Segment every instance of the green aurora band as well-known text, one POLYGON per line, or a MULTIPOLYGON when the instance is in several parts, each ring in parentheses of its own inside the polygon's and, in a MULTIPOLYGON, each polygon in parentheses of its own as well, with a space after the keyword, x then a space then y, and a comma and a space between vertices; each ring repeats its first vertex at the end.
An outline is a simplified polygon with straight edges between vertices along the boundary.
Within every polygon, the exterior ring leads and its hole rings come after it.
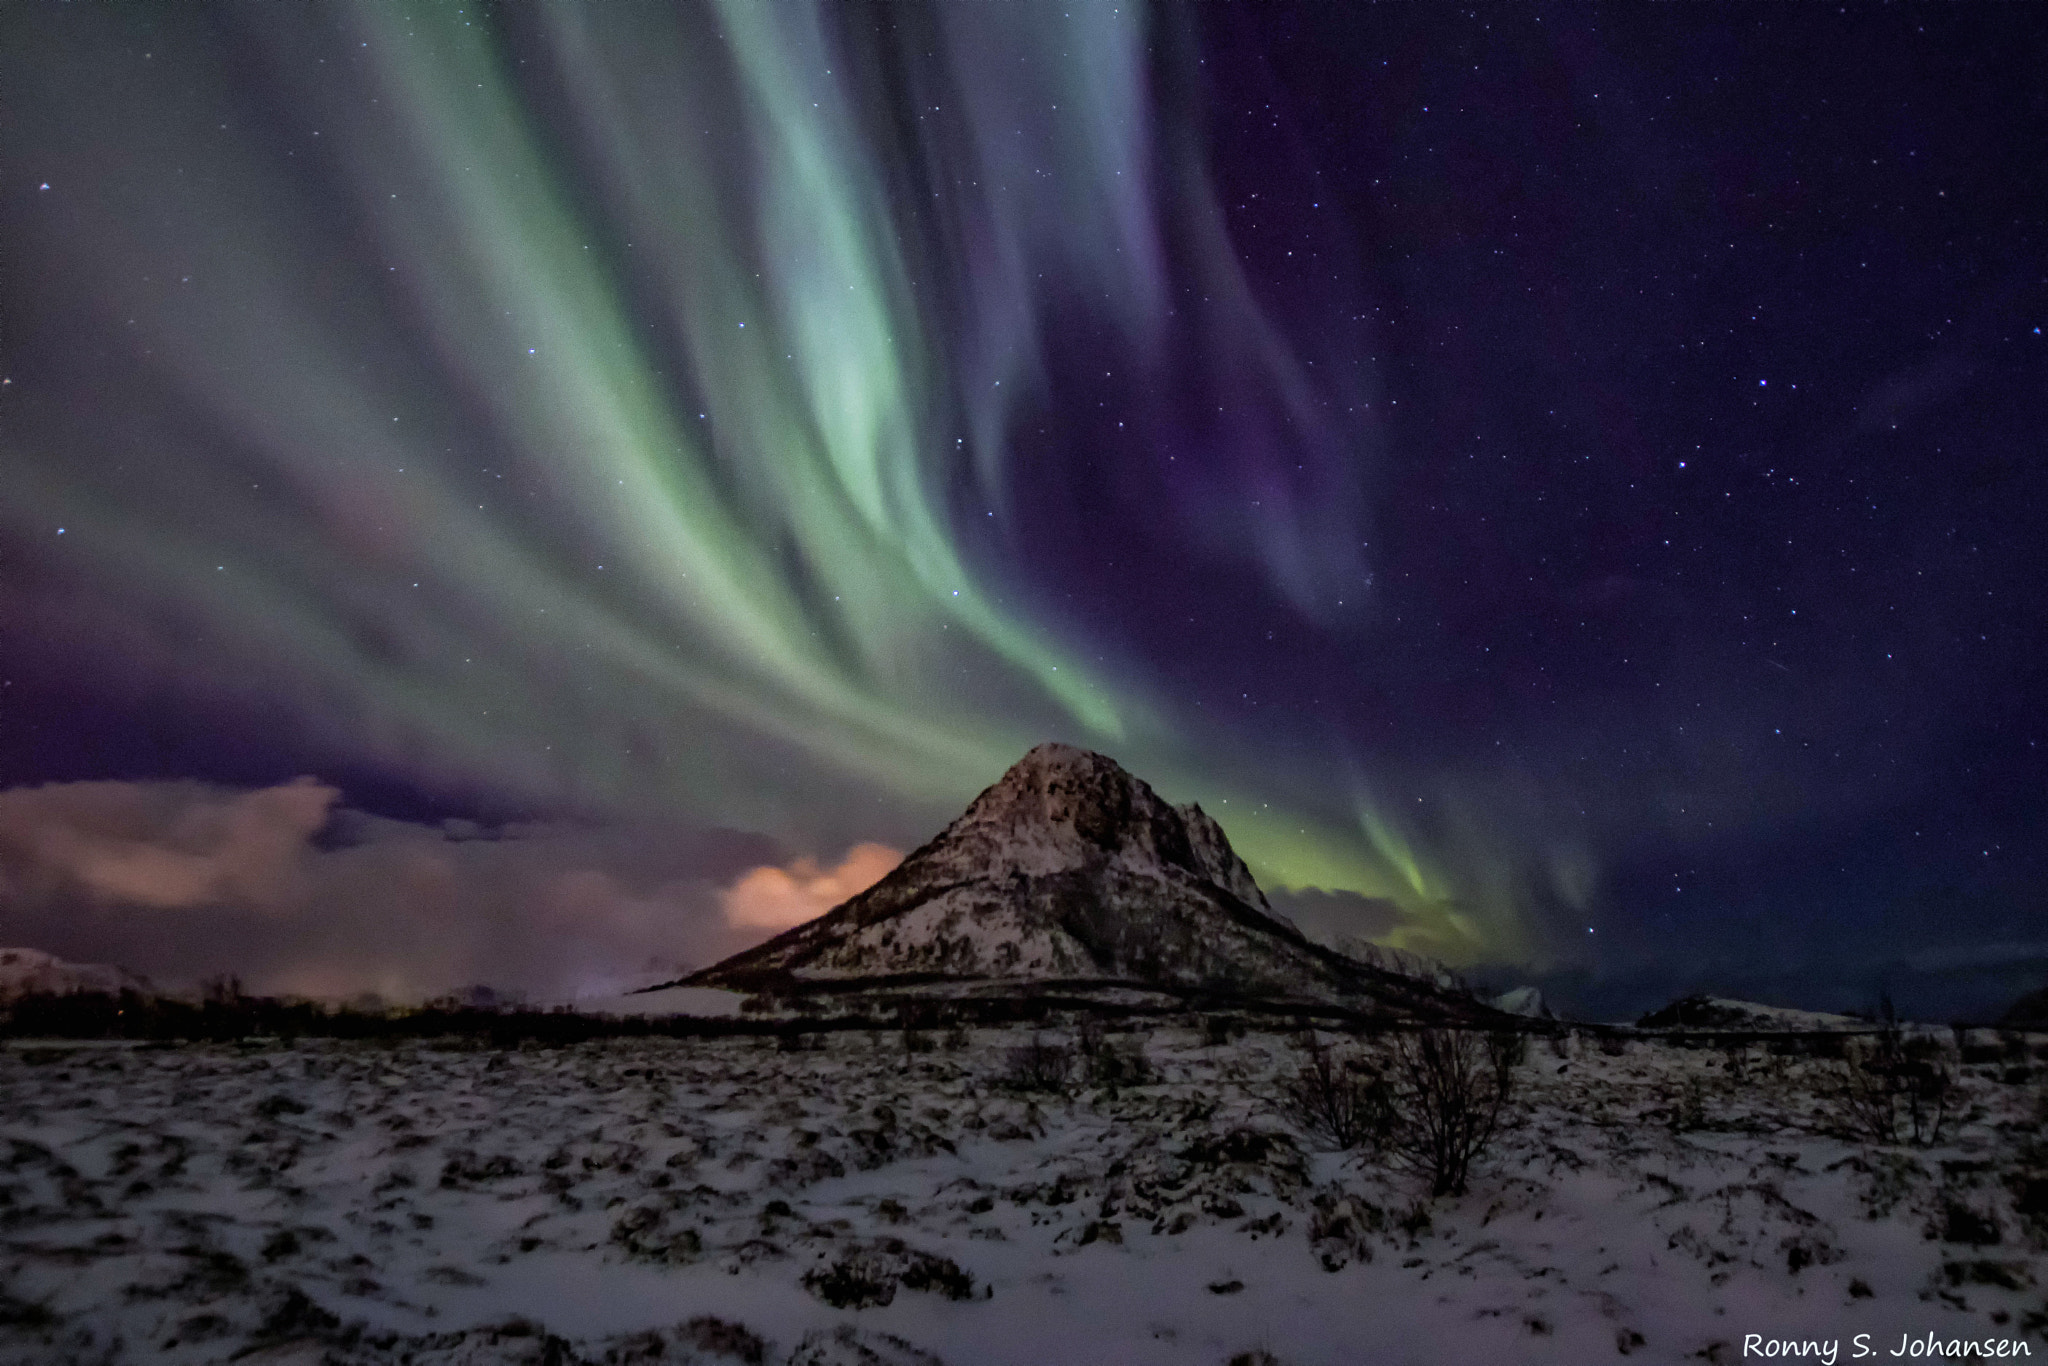
MULTIPOLYGON (((155 458, 104 464, 13 448, 12 529, 47 546, 57 571, 133 605, 96 643, 201 694, 284 711, 296 732, 448 790, 487 790, 594 812, 671 809, 812 844, 927 828, 1037 740, 1056 735, 1106 750, 1171 793, 1217 810, 1263 881, 1389 899, 1406 917, 1389 940, 1458 960, 1529 953, 1528 877, 1474 814, 1417 836, 1349 770, 1280 780, 1257 748, 1179 715, 1131 666, 1002 575, 1012 425, 1042 391, 1045 281, 1090 300, 1140 355, 1164 344, 1169 214, 1236 365, 1307 415, 1314 390, 1241 277, 1190 132, 1154 106, 1149 35, 1137 13, 1109 5, 895 8, 889 34, 852 37, 840 8, 733 0, 707 9, 557 5, 525 11, 517 39, 457 7, 371 3, 319 16, 348 32, 352 64, 306 56, 307 10, 243 13, 296 125, 255 128, 182 91, 225 92, 245 78, 196 41, 155 34, 160 72, 95 116, 134 149, 126 194, 70 194, 80 245, 66 248, 155 380, 204 417, 205 434, 161 432, 155 458), (149 127, 132 112, 158 104, 185 111, 149 127)), ((1289 601, 1311 603, 1330 546, 1360 543, 1276 502, 1246 556, 1289 601)), ((1587 895, 1583 862, 1558 854, 1536 880, 1571 902, 1587 895)))

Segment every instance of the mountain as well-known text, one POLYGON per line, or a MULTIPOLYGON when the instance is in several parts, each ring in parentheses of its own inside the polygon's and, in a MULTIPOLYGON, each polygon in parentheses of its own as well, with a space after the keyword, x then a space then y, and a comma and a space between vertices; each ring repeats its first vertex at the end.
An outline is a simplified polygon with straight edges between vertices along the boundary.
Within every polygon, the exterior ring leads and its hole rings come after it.
POLYGON ((1219 825, 1196 805, 1174 807, 1107 757, 1058 743, 1035 747, 939 834, 872 887, 820 917, 683 980, 685 985, 774 992, 886 982, 1130 985, 1179 992, 1341 1005, 1368 1013, 1436 1018, 1500 1018, 1465 995, 1371 965, 1312 942, 1273 910, 1219 825))
POLYGON ((0 1002, 31 994, 61 994, 79 992, 117 994, 123 990, 150 991, 151 987, 147 980, 116 966, 97 964, 76 964, 65 962, 46 952, 27 948, 0 948, 0 1002))

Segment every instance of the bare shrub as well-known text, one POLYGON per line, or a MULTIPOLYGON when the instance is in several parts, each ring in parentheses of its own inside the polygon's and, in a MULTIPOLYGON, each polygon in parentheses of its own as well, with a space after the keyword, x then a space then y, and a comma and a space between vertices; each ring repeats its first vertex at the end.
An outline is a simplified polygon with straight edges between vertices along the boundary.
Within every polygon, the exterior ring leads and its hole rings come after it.
POLYGON ((806 1290, 832 1307, 857 1309, 891 1304, 895 1296, 897 1281, 882 1268, 872 1265, 866 1259, 846 1258, 822 1268, 815 1268, 805 1273, 802 1283, 806 1290))
POLYGON ((1076 1045, 1087 1084, 1111 1090, 1121 1087, 1145 1084, 1153 1079, 1154 1073, 1141 1043, 1136 1040, 1119 1042, 1110 1038, 1106 1024, 1101 1018, 1091 1015, 1082 1017, 1076 1028, 1076 1045))
POLYGON ((1525 1056, 1526 1039, 1518 1034, 1483 1034, 1469 1030, 1430 1028, 1394 1037, 1390 1052, 1396 1119, 1387 1138, 1387 1153, 1395 1163, 1430 1178, 1432 1197, 1464 1193, 1472 1164, 1484 1153, 1507 1117, 1513 1094, 1515 1070, 1525 1056))
POLYGON ((1002 1082, 1015 1090, 1042 1092, 1064 1092, 1073 1062, 1072 1051, 1066 1046, 1047 1042, 1035 1032, 1029 1044, 1009 1050, 1002 1082))
POLYGON ((1929 1236, 1939 1237, 1943 1242, 1980 1246, 1995 1245, 2003 1239, 2003 1229, 1995 1214, 1973 1207, 1957 1194, 1952 1192, 1945 1194, 1927 1230, 1929 1236))
POLYGON ((702 1351, 737 1360, 747 1366, 760 1366, 766 1358, 767 1343, 743 1325, 727 1321, 711 1315, 698 1315, 675 1329, 679 1341, 687 1341, 702 1351))
POLYGON ((1856 1136, 1882 1145, 1930 1146, 1937 1143, 1955 1090, 1954 1073, 1939 1039, 1907 1039, 1887 999, 1881 1002, 1877 1034, 1848 1042, 1837 1072, 1834 1098, 1837 1121, 1856 1136))
POLYGON ((1141 1044, 1134 1040, 1121 1044, 1107 1044, 1088 1060, 1088 1078, 1091 1085, 1113 1090, 1118 1088, 1144 1085, 1156 1080, 1155 1071, 1141 1044))
POLYGON ((939 1023, 941 1013, 926 1003, 906 1002, 898 1005, 897 1012, 903 1050, 906 1054, 924 1054, 934 1051, 935 1046, 926 1029, 939 1023))
POLYGON ((1707 1128, 1710 1119, 1705 1087, 1699 1076, 1687 1076, 1682 1083, 1670 1096, 1667 1117, 1668 1126, 1673 1133, 1695 1132, 1707 1128))
POLYGON ((949 1259, 908 1247, 899 1239, 885 1238, 866 1247, 854 1249, 828 1266, 814 1267, 802 1277, 802 1285, 815 1297, 836 1308, 860 1308, 886 1306, 893 1302, 898 1287, 939 1295, 958 1301, 974 1297, 974 1278, 949 1259))
POLYGON ((1372 1238, 1387 1227, 1386 1211, 1362 1198, 1326 1191, 1312 1197, 1312 1210, 1308 1230, 1309 1241, 1325 1271, 1336 1272, 1353 1260, 1369 1263, 1373 1258, 1372 1238))
POLYGON ((1378 1147, 1386 1141, 1394 1120, 1393 1093, 1383 1069, 1354 1054, 1340 1054, 1320 1040, 1313 1031, 1306 1031, 1297 1042, 1302 1061, 1293 1076, 1282 1083, 1278 1106, 1279 1112, 1319 1143, 1339 1151, 1378 1147))

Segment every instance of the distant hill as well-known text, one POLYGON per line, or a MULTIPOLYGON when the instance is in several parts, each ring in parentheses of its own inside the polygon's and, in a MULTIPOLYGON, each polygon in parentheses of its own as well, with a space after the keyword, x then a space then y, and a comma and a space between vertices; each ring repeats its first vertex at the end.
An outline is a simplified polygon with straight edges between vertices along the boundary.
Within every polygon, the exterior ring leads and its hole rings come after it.
POLYGON ((1641 1028, 1737 1029, 1764 1031, 1825 1031, 1869 1028, 1869 1022, 1852 1016, 1793 1009, 1700 994, 1685 997, 1642 1017, 1637 1023, 1641 1028))
POLYGON ((2011 1005, 2000 1019, 2000 1023, 2007 1026, 2022 1027, 2048 1028, 2048 986, 2022 996, 2011 1005))
POLYGON ((1173 806, 1104 755, 1048 743, 1030 751, 941 833, 872 887, 818 918, 687 978, 682 985, 780 993, 881 983, 1039 988, 1055 983, 1127 986, 1342 1007, 1385 1017, 1506 1021, 1465 994, 1360 961, 1313 942, 1275 913, 1218 824, 1197 805, 1173 806))

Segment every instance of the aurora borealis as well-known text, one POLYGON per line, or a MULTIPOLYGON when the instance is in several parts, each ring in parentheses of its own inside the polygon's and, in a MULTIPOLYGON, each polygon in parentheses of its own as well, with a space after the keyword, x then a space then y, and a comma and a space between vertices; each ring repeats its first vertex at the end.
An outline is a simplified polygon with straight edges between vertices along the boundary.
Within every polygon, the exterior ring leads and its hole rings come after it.
MULTIPOLYGON (((1214 811, 1277 900, 1316 925, 1563 984, 1807 978, 1840 995, 1933 951, 2025 972, 2047 959, 2039 719, 2044 285, 2031 14, 1671 14, 1204 11, 1107 5, 767 5, 16 8, 1 23, 6 239, 0 594, 7 671, 0 773, 19 812, 0 940, 72 932, 71 953, 119 955, 144 893, 81 873, 93 840, 201 860, 175 904, 263 923, 280 981, 421 986, 434 973, 350 972, 345 944, 293 937, 333 859, 354 859, 349 905, 376 895, 370 850, 401 847, 467 890, 404 902, 410 942, 480 940, 531 900, 555 940, 609 934, 623 956, 697 953, 651 926, 704 913, 743 870, 918 843, 1036 740, 1071 739, 1214 811), (284 832, 265 879, 218 876, 240 820, 284 832), (1866 945, 1834 975, 1807 971, 1848 934, 1866 945)), ((457 956, 445 975, 531 967, 457 956)))

